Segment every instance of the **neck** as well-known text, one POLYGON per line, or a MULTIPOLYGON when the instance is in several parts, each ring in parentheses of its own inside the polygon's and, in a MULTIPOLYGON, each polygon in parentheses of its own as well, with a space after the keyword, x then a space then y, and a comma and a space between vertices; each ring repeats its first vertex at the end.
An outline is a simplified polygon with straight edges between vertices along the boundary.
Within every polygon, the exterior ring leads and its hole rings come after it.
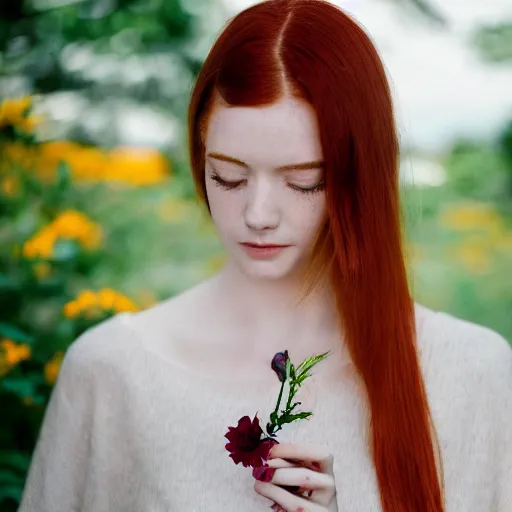
POLYGON ((303 280, 296 277, 273 281, 269 280, 252 279, 239 271, 237 266, 229 264, 215 277, 221 293, 217 295, 224 297, 226 301, 223 305, 231 320, 236 322, 237 328, 244 333, 244 347, 251 352, 265 354, 273 353, 287 349, 298 359, 329 350, 336 351, 340 344, 340 334, 333 292, 328 284, 320 283, 305 299, 301 300, 303 280))

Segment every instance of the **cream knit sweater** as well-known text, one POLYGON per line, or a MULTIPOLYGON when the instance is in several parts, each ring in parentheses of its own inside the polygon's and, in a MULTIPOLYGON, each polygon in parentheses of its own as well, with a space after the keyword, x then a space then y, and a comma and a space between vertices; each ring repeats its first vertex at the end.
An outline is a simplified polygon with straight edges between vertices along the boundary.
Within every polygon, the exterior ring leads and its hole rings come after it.
MULTIPOLYGON (((240 416, 257 414, 264 421, 274 406, 280 384, 277 379, 274 386, 251 384, 234 386, 212 377, 201 377, 145 348, 144 341, 152 332, 141 332, 136 313, 123 313, 88 330, 75 341, 67 352, 47 410, 28 476, 20 512, 256 512, 269 510, 270 501, 254 492, 251 470, 233 463, 225 449, 227 425, 235 425, 240 416)), ((422 367, 443 456, 447 512, 512 512, 512 350, 504 339, 491 330, 416 305, 418 316, 423 318, 419 340, 422 367)), ((349 364, 342 367, 335 382, 327 384, 314 374, 299 391, 304 409, 315 413, 310 421, 297 421, 281 430, 281 440, 318 444, 328 447, 334 455, 338 506, 341 512, 380 512, 378 487, 366 439, 368 421, 362 384, 349 364)))

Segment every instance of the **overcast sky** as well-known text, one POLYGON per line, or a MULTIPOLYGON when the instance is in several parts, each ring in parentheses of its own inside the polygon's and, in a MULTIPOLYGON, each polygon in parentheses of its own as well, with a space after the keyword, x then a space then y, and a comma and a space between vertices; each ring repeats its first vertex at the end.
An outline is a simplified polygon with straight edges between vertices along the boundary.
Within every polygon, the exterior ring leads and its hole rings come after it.
MULTIPOLYGON (((390 75, 397 109, 397 117, 404 142, 427 151, 441 150, 459 136, 491 138, 512 116, 512 63, 504 66, 485 64, 479 61, 475 51, 465 43, 464 39, 474 27, 485 22, 512 20, 512 0, 430 0, 431 4, 447 17, 451 24, 450 31, 442 31, 422 22, 421 18, 413 17, 390 0, 331 0, 355 16, 367 30, 379 49, 390 75)), ((257 2, 250 0, 223 0, 233 13, 257 2)))

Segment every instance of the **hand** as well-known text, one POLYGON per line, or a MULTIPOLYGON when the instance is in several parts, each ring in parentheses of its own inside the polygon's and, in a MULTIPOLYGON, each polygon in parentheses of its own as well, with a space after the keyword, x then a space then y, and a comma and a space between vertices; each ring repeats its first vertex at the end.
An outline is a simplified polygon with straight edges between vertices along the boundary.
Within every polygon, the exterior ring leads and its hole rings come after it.
POLYGON ((337 512, 336 491, 333 469, 333 456, 323 448, 285 443, 280 443, 273 446, 267 463, 270 468, 277 468, 269 482, 256 480, 254 488, 257 493, 276 502, 272 507, 275 512, 337 512), (297 488, 299 492, 292 492, 297 488))

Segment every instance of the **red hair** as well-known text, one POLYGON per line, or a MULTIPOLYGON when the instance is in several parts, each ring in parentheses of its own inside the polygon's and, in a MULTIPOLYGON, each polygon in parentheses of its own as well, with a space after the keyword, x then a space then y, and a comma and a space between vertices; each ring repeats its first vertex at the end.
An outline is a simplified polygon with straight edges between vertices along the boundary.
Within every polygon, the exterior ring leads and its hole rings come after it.
POLYGON ((314 285, 315 276, 327 275, 334 286, 340 322, 351 356, 366 389, 371 420, 371 449, 384 512, 442 512, 444 507, 441 458, 417 354, 414 303, 410 294, 404 255, 398 179, 399 146, 391 96, 383 65, 375 48, 365 31, 342 10, 323 0, 267 0, 245 10, 230 20, 213 46, 196 80, 189 107, 189 144, 191 164, 198 194, 207 203, 204 170, 204 133, 216 96, 230 106, 268 106, 286 95, 293 95, 309 103, 316 111, 325 163, 327 217, 318 237, 307 279, 314 285))

